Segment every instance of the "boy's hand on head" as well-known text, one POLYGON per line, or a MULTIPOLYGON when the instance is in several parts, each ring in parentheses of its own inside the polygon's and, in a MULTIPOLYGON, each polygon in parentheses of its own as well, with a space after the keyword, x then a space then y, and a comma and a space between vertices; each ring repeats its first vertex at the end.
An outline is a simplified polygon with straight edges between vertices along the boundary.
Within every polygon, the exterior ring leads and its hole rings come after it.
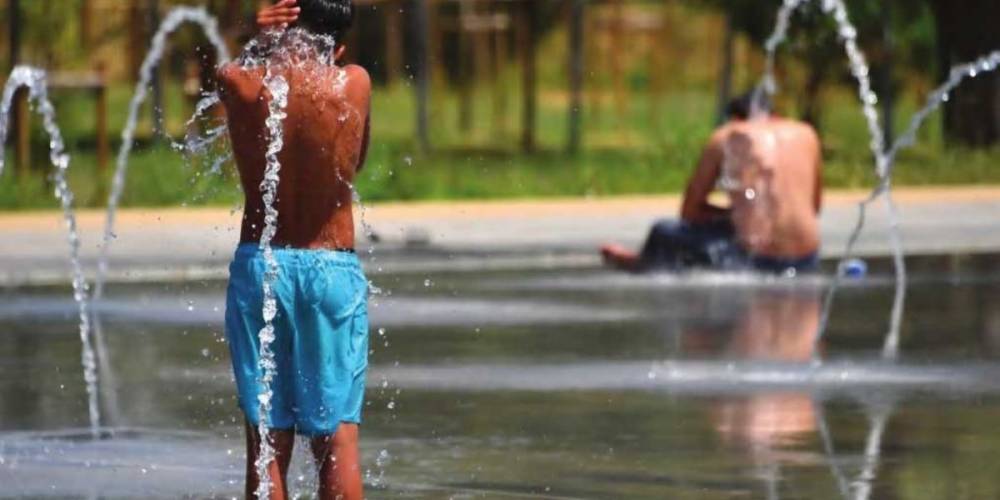
POLYGON ((289 24, 297 21, 300 9, 297 5, 297 0, 281 0, 273 5, 262 9, 258 12, 256 21, 258 28, 262 30, 276 28, 285 28, 289 24))

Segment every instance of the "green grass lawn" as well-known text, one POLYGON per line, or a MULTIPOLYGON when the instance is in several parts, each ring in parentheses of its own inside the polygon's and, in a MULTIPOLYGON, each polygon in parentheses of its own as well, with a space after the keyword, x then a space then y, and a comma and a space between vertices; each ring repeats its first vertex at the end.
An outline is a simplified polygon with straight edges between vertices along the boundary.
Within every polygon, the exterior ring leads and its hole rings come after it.
MULTIPOLYGON (((376 90, 373 105, 373 138, 369 160, 357 183, 362 194, 368 201, 613 195, 680 192, 713 125, 715 97, 712 89, 674 90, 657 101, 637 91, 624 111, 615 112, 608 101, 595 108, 590 101, 584 116, 584 149, 574 157, 565 153, 566 122, 565 97, 554 91, 540 91, 537 129, 538 151, 528 154, 519 150, 519 97, 514 89, 497 99, 491 86, 474 94, 473 125, 468 131, 460 131, 458 94, 436 88, 432 95, 432 152, 420 154, 414 141, 412 92, 406 85, 376 90)), ((139 131, 142 139, 131 159, 124 206, 236 205, 241 196, 230 164, 221 175, 210 175, 202 161, 189 164, 162 140, 151 140, 148 106, 139 131)), ((1000 150, 970 151, 943 147, 938 122, 934 117, 922 133, 921 143, 900 157, 895 185, 1000 183, 1000 169, 993 168, 1000 150)), ((869 187, 873 178, 866 131, 856 100, 846 91, 827 93, 823 130, 826 163, 825 182, 829 188, 869 187)), ((102 207, 111 171, 98 172, 94 150, 92 102, 80 95, 56 95, 55 105, 72 155, 70 181, 78 206, 102 207)), ((0 209, 52 208, 57 206, 46 177, 47 140, 33 119, 33 176, 17 179, 9 163, 0 182, 0 209)), ((167 128, 178 135, 191 105, 176 87, 167 87, 167 128)), ((110 91, 111 127, 115 153, 131 88, 121 85, 110 91)), ((895 119, 901 130, 914 106, 904 99, 895 119)), ((503 89, 516 88, 516 75, 508 75, 503 89)))

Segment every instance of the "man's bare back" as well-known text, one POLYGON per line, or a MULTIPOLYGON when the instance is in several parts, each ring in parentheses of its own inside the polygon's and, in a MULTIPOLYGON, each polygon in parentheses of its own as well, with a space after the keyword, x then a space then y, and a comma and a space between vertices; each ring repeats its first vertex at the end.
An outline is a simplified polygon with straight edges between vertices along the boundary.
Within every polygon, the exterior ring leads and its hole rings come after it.
MULTIPOLYGON (((281 167, 275 207, 279 212, 277 230, 272 245, 314 249, 353 249, 355 244, 351 186, 365 159, 369 138, 370 80, 366 71, 359 66, 332 67, 306 61, 305 65, 282 71, 290 86, 284 126, 284 146, 279 156, 281 167)), ((227 113, 232 145, 246 200, 240 242, 259 242, 264 222, 260 185, 265 169, 265 153, 270 138, 265 124, 270 96, 263 83, 264 68, 244 68, 230 63, 220 70, 221 94, 227 113)))
POLYGON ((818 213, 821 205, 821 153, 819 140, 813 128, 802 122, 777 117, 733 122, 723 127, 715 134, 709 147, 722 150, 722 162, 718 185, 730 195, 730 216, 742 246, 752 254, 771 257, 796 258, 816 252, 819 247, 818 213))

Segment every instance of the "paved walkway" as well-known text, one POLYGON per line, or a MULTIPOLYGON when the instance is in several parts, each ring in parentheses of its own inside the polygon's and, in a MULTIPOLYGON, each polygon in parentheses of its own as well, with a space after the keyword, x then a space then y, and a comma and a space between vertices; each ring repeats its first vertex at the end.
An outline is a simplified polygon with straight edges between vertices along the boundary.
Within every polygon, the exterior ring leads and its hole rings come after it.
MULTIPOLYGON (((379 204, 368 209, 365 219, 381 239, 371 270, 437 269, 456 266, 474 267, 597 263, 596 246, 610 240, 638 246, 654 219, 678 212, 678 196, 632 196, 628 197, 515 201, 404 203, 379 204)), ((222 277, 238 235, 239 214, 223 208, 127 210, 120 213, 117 235, 112 252, 113 279, 178 279, 188 277, 222 277)), ((912 254, 1000 252, 1000 186, 994 187, 925 188, 898 190, 895 195, 902 214, 902 228, 906 250, 912 254)), ((61 217, 55 212, 0 213, 0 284, 64 282, 68 279, 66 235, 61 217)), ((856 203, 865 196, 865 192, 829 192, 822 218, 823 256, 835 257, 841 254, 857 215, 856 203)), ((859 253, 868 256, 888 255, 889 249, 885 234, 888 225, 884 204, 878 203, 870 210, 867 228, 858 246, 859 253)), ((104 214, 99 210, 78 213, 85 262, 92 270, 101 236, 104 214)))

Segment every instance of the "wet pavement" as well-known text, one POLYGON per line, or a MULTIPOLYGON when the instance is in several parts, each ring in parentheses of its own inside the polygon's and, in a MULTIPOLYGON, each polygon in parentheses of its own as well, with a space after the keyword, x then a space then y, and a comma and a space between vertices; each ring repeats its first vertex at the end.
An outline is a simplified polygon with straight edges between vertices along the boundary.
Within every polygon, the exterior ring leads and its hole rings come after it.
MULTIPOLYGON (((827 280, 821 276, 795 280, 706 273, 633 277, 588 267, 441 272, 382 272, 373 279, 384 292, 372 301, 372 363, 362 440, 369 498, 727 499, 731 498, 880 499, 997 498, 1000 494, 996 416, 1000 411, 1000 308, 1000 257, 911 258, 913 273, 899 362, 879 359, 892 291, 888 262, 872 261, 870 277, 849 283, 840 293, 816 363, 812 352, 827 280)), ((223 281, 210 280, 151 284, 114 284, 98 308, 105 328, 112 378, 106 370, 102 404, 108 428, 103 439, 89 439, 74 306, 66 286, 6 288, 0 307, 0 497, 77 498, 230 497, 241 493, 243 444, 222 330, 223 281)), ((310 489, 310 463, 298 455, 291 475, 297 492, 310 489)))
MULTIPOLYGON (((563 266, 592 266, 598 264, 597 247, 608 240, 638 246, 656 219, 675 216, 680 208, 677 195, 569 199, 396 203, 377 204, 368 208, 363 215, 378 237, 378 261, 370 270, 434 272, 458 267, 472 271, 485 269, 563 266)), ((226 266, 239 235, 240 207, 227 208, 167 209, 131 209, 120 212, 111 253, 111 279, 115 281, 172 281, 225 278, 226 266)), ((903 243, 908 254, 949 254, 994 253, 1000 251, 1000 219, 994 216, 1000 208, 1000 188, 990 186, 958 187, 896 188, 895 198, 901 212, 903 243)), ((0 286, 23 284, 54 284, 68 282, 67 245, 62 218, 54 212, 0 214, 0 286)), ((824 257, 835 258, 841 255, 857 217, 856 204, 868 194, 860 191, 831 191, 826 194, 821 223, 824 257)), ((883 205, 878 202, 868 210, 867 229, 861 236, 856 250, 864 256, 889 256, 888 222, 883 205)), ((86 210, 78 215, 82 239, 81 253, 91 271, 103 235, 104 211, 86 210)), ((362 214, 357 211, 358 235, 365 234, 360 225, 362 214)), ((365 249, 372 243, 362 238, 358 245, 365 249)))

